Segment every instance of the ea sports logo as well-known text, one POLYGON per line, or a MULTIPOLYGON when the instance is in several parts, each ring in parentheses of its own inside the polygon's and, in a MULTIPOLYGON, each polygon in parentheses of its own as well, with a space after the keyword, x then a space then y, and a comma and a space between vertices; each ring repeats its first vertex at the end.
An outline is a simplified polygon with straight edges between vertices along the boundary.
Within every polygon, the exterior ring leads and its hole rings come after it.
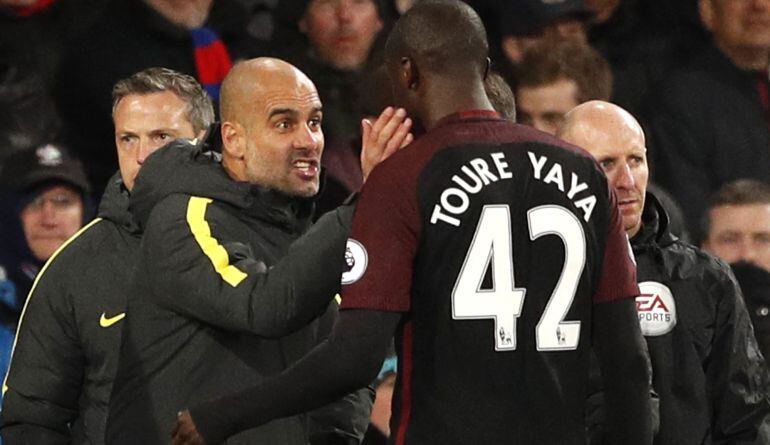
POLYGON ((365 248, 361 243, 351 238, 349 238, 347 242, 345 253, 345 268, 342 277, 341 283, 344 285, 348 285, 354 283, 363 276, 368 264, 368 256, 365 248))
POLYGON ((638 284, 642 295, 636 298, 636 306, 642 333, 646 336, 659 336, 670 332, 677 323, 675 302, 672 293, 668 287, 660 283, 652 281, 647 281, 638 284))

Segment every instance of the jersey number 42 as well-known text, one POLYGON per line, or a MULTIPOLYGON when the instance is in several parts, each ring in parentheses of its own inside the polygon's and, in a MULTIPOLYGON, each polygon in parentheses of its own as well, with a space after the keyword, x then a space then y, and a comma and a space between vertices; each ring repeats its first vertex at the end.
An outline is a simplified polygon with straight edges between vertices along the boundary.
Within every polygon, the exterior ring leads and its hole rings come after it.
MULTIPOLYGON (((486 205, 483 209, 472 241, 461 269, 456 280, 452 294, 453 318, 458 320, 471 319, 493 319, 494 323, 495 351, 508 351, 517 349, 516 322, 521 313, 527 289, 515 287, 511 219, 509 205, 486 205), (491 289, 481 289, 483 279, 490 266, 493 280, 491 289)), ((581 322, 577 321, 564 321, 573 301, 586 262, 586 246, 585 235, 581 224, 576 216, 563 207, 554 205, 544 205, 530 209, 527 213, 530 239, 533 241, 542 236, 550 235, 559 236, 564 244, 565 259, 560 276, 536 328, 536 346, 538 351, 560 351, 576 349, 579 342, 581 322)))

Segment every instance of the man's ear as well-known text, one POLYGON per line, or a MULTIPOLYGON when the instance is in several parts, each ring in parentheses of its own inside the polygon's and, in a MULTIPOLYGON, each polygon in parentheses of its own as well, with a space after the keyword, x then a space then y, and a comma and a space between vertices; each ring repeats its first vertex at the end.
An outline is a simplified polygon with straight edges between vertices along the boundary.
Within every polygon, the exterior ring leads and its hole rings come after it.
POLYGON ((233 158, 242 159, 244 156, 245 150, 243 132, 243 128, 240 124, 233 122, 226 121, 221 124, 221 135, 223 146, 223 154, 225 153, 233 158))
POLYGON ((491 59, 488 57, 486 57, 486 63, 483 75, 483 80, 487 81, 486 80, 491 70, 491 59))
POLYGON ((708 31, 713 32, 714 23, 716 11, 715 13, 714 9, 713 0, 699 0, 699 13, 701 21, 704 26, 708 31))
POLYGON ((418 90, 420 80, 419 71, 413 60, 407 57, 403 57, 401 60, 400 79, 399 78, 406 90, 418 90))

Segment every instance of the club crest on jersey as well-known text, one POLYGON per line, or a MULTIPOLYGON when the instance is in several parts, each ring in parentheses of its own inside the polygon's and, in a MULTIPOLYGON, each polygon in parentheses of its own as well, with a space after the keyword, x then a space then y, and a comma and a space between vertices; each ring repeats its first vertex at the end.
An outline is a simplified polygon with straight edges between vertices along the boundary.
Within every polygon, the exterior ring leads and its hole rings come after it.
POLYGON ((636 298, 636 307, 643 335, 648 336, 658 336, 663 335, 671 331, 677 323, 676 310, 674 299, 671 290, 666 286, 660 283, 652 281, 647 281, 638 284, 642 295, 636 298))
POLYGON ((368 263, 368 255, 366 250, 362 244, 355 239, 349 238, 347 242, 344 258, 345 258, 345 268, 342 275, 341 283, 344 285, 352 284, 361 278, 366 270, 368 263))

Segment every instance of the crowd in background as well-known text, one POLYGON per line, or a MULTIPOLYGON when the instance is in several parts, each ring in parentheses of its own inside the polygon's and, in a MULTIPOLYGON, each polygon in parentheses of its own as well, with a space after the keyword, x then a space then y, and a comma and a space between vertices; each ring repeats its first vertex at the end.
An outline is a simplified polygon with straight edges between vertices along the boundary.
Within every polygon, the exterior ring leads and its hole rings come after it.
MULTIPOLYGON (((290 61, 314 81, 323 103, 325 185, 317 203, 319 213, 334 208, 363 184, 360 162, 360 118, 377 115, 391 100, 387 76, 381 68, 381 50, 389 28, 413 1, 403 0, 0 0, 0 323, 0 372, 7 369, 15 328, 37 272, 57 248, 95 215, 95 206, 118 165, 111 93, 116 82, 148 67, 165 67, 194 76, 216 103, 223 78, 236 61, 267 55, 290 61)), ((491 70, 501 76, 514 93, 515 107, 508 116, 554 134, 567 110, 592 99, 612 101, 629 111, 645 128, 653 191, 671 216, 671 231, 731 263, 743 289, 758 341, 766 357, 770 352, 770 180, 770 0, 505 0, 466 0, 483 18, 490 42, 491 70)), ((392 371, 381 374, 384 394, 392 385, 392 371)), ((387 422, 374 420, 381 434, 387 434, 387 422)), ((152 136, 162 141, 171 136, 160 134, 152 136)))

